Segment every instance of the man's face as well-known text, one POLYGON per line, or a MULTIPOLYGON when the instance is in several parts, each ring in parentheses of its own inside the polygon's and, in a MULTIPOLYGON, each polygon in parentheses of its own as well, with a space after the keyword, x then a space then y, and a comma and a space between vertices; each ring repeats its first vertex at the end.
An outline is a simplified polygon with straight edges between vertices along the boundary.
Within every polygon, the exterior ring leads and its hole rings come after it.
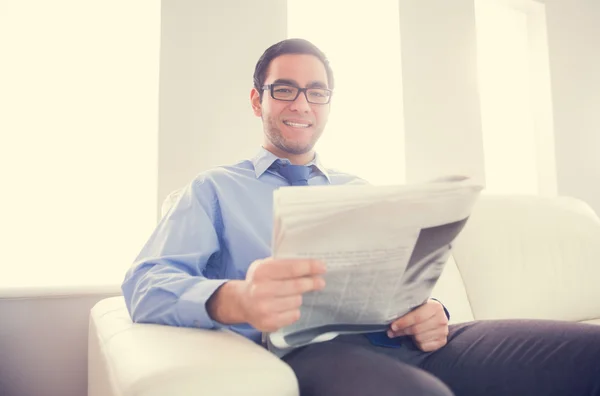
MULTIPOLYGON (((310 152, 319 138, 326 125, 330 108, 330 104, 314 104, 307 101, 306 97, 303 92, 293 101, 284 101, 273 99, 269 90, 263 91, 263 97, 261 102, 255 89, 252 90, 251 99, 255 115, 262 117, 266 148, 280 156, 287 154, 299 155, 310 152)), ((324 65, 316 56, 304 54, 286 54, 273 59, 270 63, 264 85, 282 83, 302 88, 328 88, 328 80, 324 65)))

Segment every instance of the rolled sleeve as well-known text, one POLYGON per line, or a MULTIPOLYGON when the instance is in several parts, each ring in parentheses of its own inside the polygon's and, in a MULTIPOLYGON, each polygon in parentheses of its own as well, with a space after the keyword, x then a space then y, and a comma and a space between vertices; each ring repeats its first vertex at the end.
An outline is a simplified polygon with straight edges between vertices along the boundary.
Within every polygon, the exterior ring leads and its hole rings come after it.
POLYGON ((212 319, 207 311, 206 303, 209 299, 222 285, 228 281, 227 279, 206 279, 189 288, 180 296, 176 306, 177 315, 181 323, 189 327, 195 327, 209 329, 221 328, 226 326, 212 319))

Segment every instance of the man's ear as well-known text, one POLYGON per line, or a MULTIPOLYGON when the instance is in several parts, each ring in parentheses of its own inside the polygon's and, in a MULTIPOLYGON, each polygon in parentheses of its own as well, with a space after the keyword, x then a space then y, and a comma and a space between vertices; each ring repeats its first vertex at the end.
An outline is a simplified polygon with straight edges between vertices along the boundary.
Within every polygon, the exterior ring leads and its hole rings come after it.
POLYGON ((254 87, 251 91, 250 96, 251 103, 254 114, 258 117, 262 117, 262 104, 260 98, 259 92, 254 87))

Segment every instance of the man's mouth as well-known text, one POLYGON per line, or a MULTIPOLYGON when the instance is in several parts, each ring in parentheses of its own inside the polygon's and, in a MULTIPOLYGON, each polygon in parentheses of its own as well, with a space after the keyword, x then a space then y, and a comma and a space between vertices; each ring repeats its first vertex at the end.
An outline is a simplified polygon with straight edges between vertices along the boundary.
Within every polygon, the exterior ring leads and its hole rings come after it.
POLYGON ((311 126, 313 125, 311 123, 303 122, 297 122, 285 120, 284 119, 283 123, 288 126, 295 128, 307 128, 311 126))

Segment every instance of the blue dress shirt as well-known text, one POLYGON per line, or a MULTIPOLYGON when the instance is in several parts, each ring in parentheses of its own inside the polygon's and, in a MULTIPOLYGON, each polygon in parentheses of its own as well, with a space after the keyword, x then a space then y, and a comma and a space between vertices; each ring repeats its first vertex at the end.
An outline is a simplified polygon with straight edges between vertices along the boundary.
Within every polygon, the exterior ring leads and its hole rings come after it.
MULTIPOLYGON (((177 201, 162 219, 126 274, 122 287, 127 307, 132 318, 136 322, 211 329, 223 326, 210 318, 206 310, 206 302, 219 287, 228 280, 244 280, 249 265, 254 261, 271 255, 272 213, 273 190, 290 184, 272 168, 275 162, 290 163, 288 159, 281 159, 262 148, 254 158, 229 166, 218 167, 199 174, 192 182, 185 187, 177 201)), ((309 185, 346 184, 366 184, 364 180, 352 175, 323 168, 317 155, 309 165, 312 169, 308 181, 309 185)), ((261 333, 248 324, 226 326, 233 331, 260 343, 261 333)))

